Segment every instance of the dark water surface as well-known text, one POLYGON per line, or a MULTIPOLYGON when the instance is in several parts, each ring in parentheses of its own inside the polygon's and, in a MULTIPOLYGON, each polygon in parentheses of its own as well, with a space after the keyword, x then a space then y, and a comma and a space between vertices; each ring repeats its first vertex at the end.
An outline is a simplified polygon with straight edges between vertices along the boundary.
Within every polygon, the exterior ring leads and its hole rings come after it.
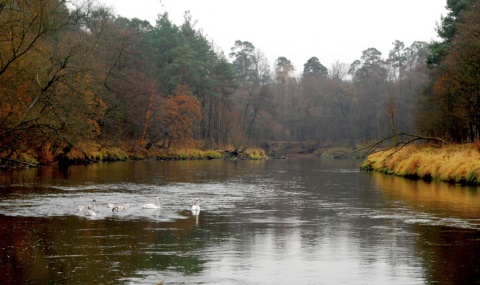
POLYGON ((409 180, 358 171, 360 160, 344 160, 300 159, 295 160, 239 161, 148 161, 75 166, 62 170, 52 168, 0 171, 0 280, 5 284, 155 284, 161 282, 166 284, 480 284, 480 196, 477 189, 443 184, 409 180), (85 210, 77 212, 77 206, 92 204, 93 199, 97 200, 95 216, 87 216, 85 210), (112 212, 107 203, 130 204, 125 212, 112 212), (142 209, 143 203, 154 203, 157 196, 161 196, 161 209, 142 209), (190 210, 197 196, 200 200, 201 212, 197 217, 190 210))

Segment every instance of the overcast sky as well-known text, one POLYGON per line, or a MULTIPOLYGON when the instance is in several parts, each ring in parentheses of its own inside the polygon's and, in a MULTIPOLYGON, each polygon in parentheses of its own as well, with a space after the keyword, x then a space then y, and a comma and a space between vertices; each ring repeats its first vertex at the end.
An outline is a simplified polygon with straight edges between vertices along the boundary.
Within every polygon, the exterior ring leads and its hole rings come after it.
POLYGON ((261 0, 131 0, 98 0, 113 8, 116 14, 129 18, 135 17, 149 21, 154 25, 159 13, 168 12, 171 21, 178 25, 182 24, 185 11, 190 11, 193 20, 197 21, 196 28, 201 30, 222 50, 228 55, 236 40, 248 41, 265 54, 272 65, 278 57, 283 56, 291 60, 298 73, 303 72, 303 65, 309 58, 316 56, 328 69, 335 60, 349 64, 361 57, 363 51, 371 47, 377 48, 386 57, 397 39, 410 46, 415 40, 429 42, 437 38, 435 28, 442 15, 446 15, 446 0, 296 0, 292 1, 282 0, 273 1, 261 0))

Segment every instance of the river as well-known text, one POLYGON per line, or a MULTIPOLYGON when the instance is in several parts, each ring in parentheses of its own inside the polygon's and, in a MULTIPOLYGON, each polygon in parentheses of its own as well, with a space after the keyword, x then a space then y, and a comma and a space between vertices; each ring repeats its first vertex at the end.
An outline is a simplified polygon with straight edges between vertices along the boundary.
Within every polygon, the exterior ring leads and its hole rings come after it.
POLYGON ((293 159, 288 160, 234 161, 142 161, 118 163, 102 163, 58 169, 54 168, 4 170, 0 171, 0 250, 0 279, 5 284, 472 284, 480 282, 480 199, 478 189, 442 183, 407 180, 403 178, 359 171, 360 160, 293 159), (79 205, 93 204, 95 199, 95 216, 86 216, 86 210, 77 211, 79 205), (142 209, 144 203, 155 203, 156 196, 160 197, 160 209, 142 209), (130 206, 126 211, 112 212, 107 203, 130 206), (198 197, 202 211, 196 216, 190 210, 198 197))

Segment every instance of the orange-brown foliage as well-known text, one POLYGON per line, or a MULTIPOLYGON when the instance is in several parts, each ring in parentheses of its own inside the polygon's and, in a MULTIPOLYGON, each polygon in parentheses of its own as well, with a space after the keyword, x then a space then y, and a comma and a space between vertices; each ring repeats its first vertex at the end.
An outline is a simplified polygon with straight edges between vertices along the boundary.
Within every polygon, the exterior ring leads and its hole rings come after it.
POLYGON ((186 85, 178 85, 174 93, 167 98, 166 103, 165 113, 163 121, 167 129, 169 144, 176 144, 186 146, 191 146, 194 144, 193 135, 194 129, 201 116, 200 105, 199 101, 192 94, 186 85))

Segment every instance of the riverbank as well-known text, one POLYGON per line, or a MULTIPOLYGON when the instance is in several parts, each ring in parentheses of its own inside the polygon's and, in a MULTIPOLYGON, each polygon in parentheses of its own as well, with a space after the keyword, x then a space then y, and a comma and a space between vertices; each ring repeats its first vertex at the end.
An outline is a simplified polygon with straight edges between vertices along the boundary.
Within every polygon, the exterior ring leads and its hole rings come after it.
POLYGON ((283 159, 308 158, 324 158, 359 159, 364 158, 367 150, 365 149, 359 150, 355 150, 340 146, 324 146, 312 141, 306 142, 284 141, 269 141, 263 143, 261 146, 270 158, 283 159))
POLYGON ((377 152, 370 155, 363 162, 361 168, 366 171, 373 171, 415 179, 422 179, 428 181, 441 181, 451 183, 466 185, 480 185, 480 143, 472 143, 468 144, 439 146, 426 145, 422 146, 410 145, 400 148, 395 148, 377 152))
POLYGON ((153 148, 149 150, 142 148, 136 151, 132 151, 125 147, 113 146, 103 146, 93 143, 73 148, 65 155, 61 153, 54 156, 45 157, 40 153, 29 150, 7 157, 0 156, 0 168, 10 168, 37 167, 60 164, 67 165, 82 164, 86 164, 98 162, 109 162, 152 159, 163 160, 189 160, 212 159, 226 159, 233 160, 237 159, 244 160, 248 159, 252 160, 267 159, 267 155, 263 149, 255 147, 236 149, 232 148, 218 149, 182 148, 163 149, 159 148, 153 148))
POLYGON ((182 147, 166 149, 154 146, 149 149, 143 148, 132 149, 132 144, 124 143, 110 144, 106 143, 90 142, 79 143, 65 154, 62 150, 52 151, 47 145, 41 150, 25 150, 8 156, 0 153, 0 168, 10 168, 37 167, 60 164, 66 165, 95 163, 96 162, 108 162, 151 159, 164 160, 187 160, 210 159, 241 160, 280 159, 323 158, 363 159, 367 150, 359 151, 337 146, 324 147, 314 142, 276 141, 265 142, 259 146, 241 147, 226 146, 222 148, 209 149, 202 147, 182 147))

